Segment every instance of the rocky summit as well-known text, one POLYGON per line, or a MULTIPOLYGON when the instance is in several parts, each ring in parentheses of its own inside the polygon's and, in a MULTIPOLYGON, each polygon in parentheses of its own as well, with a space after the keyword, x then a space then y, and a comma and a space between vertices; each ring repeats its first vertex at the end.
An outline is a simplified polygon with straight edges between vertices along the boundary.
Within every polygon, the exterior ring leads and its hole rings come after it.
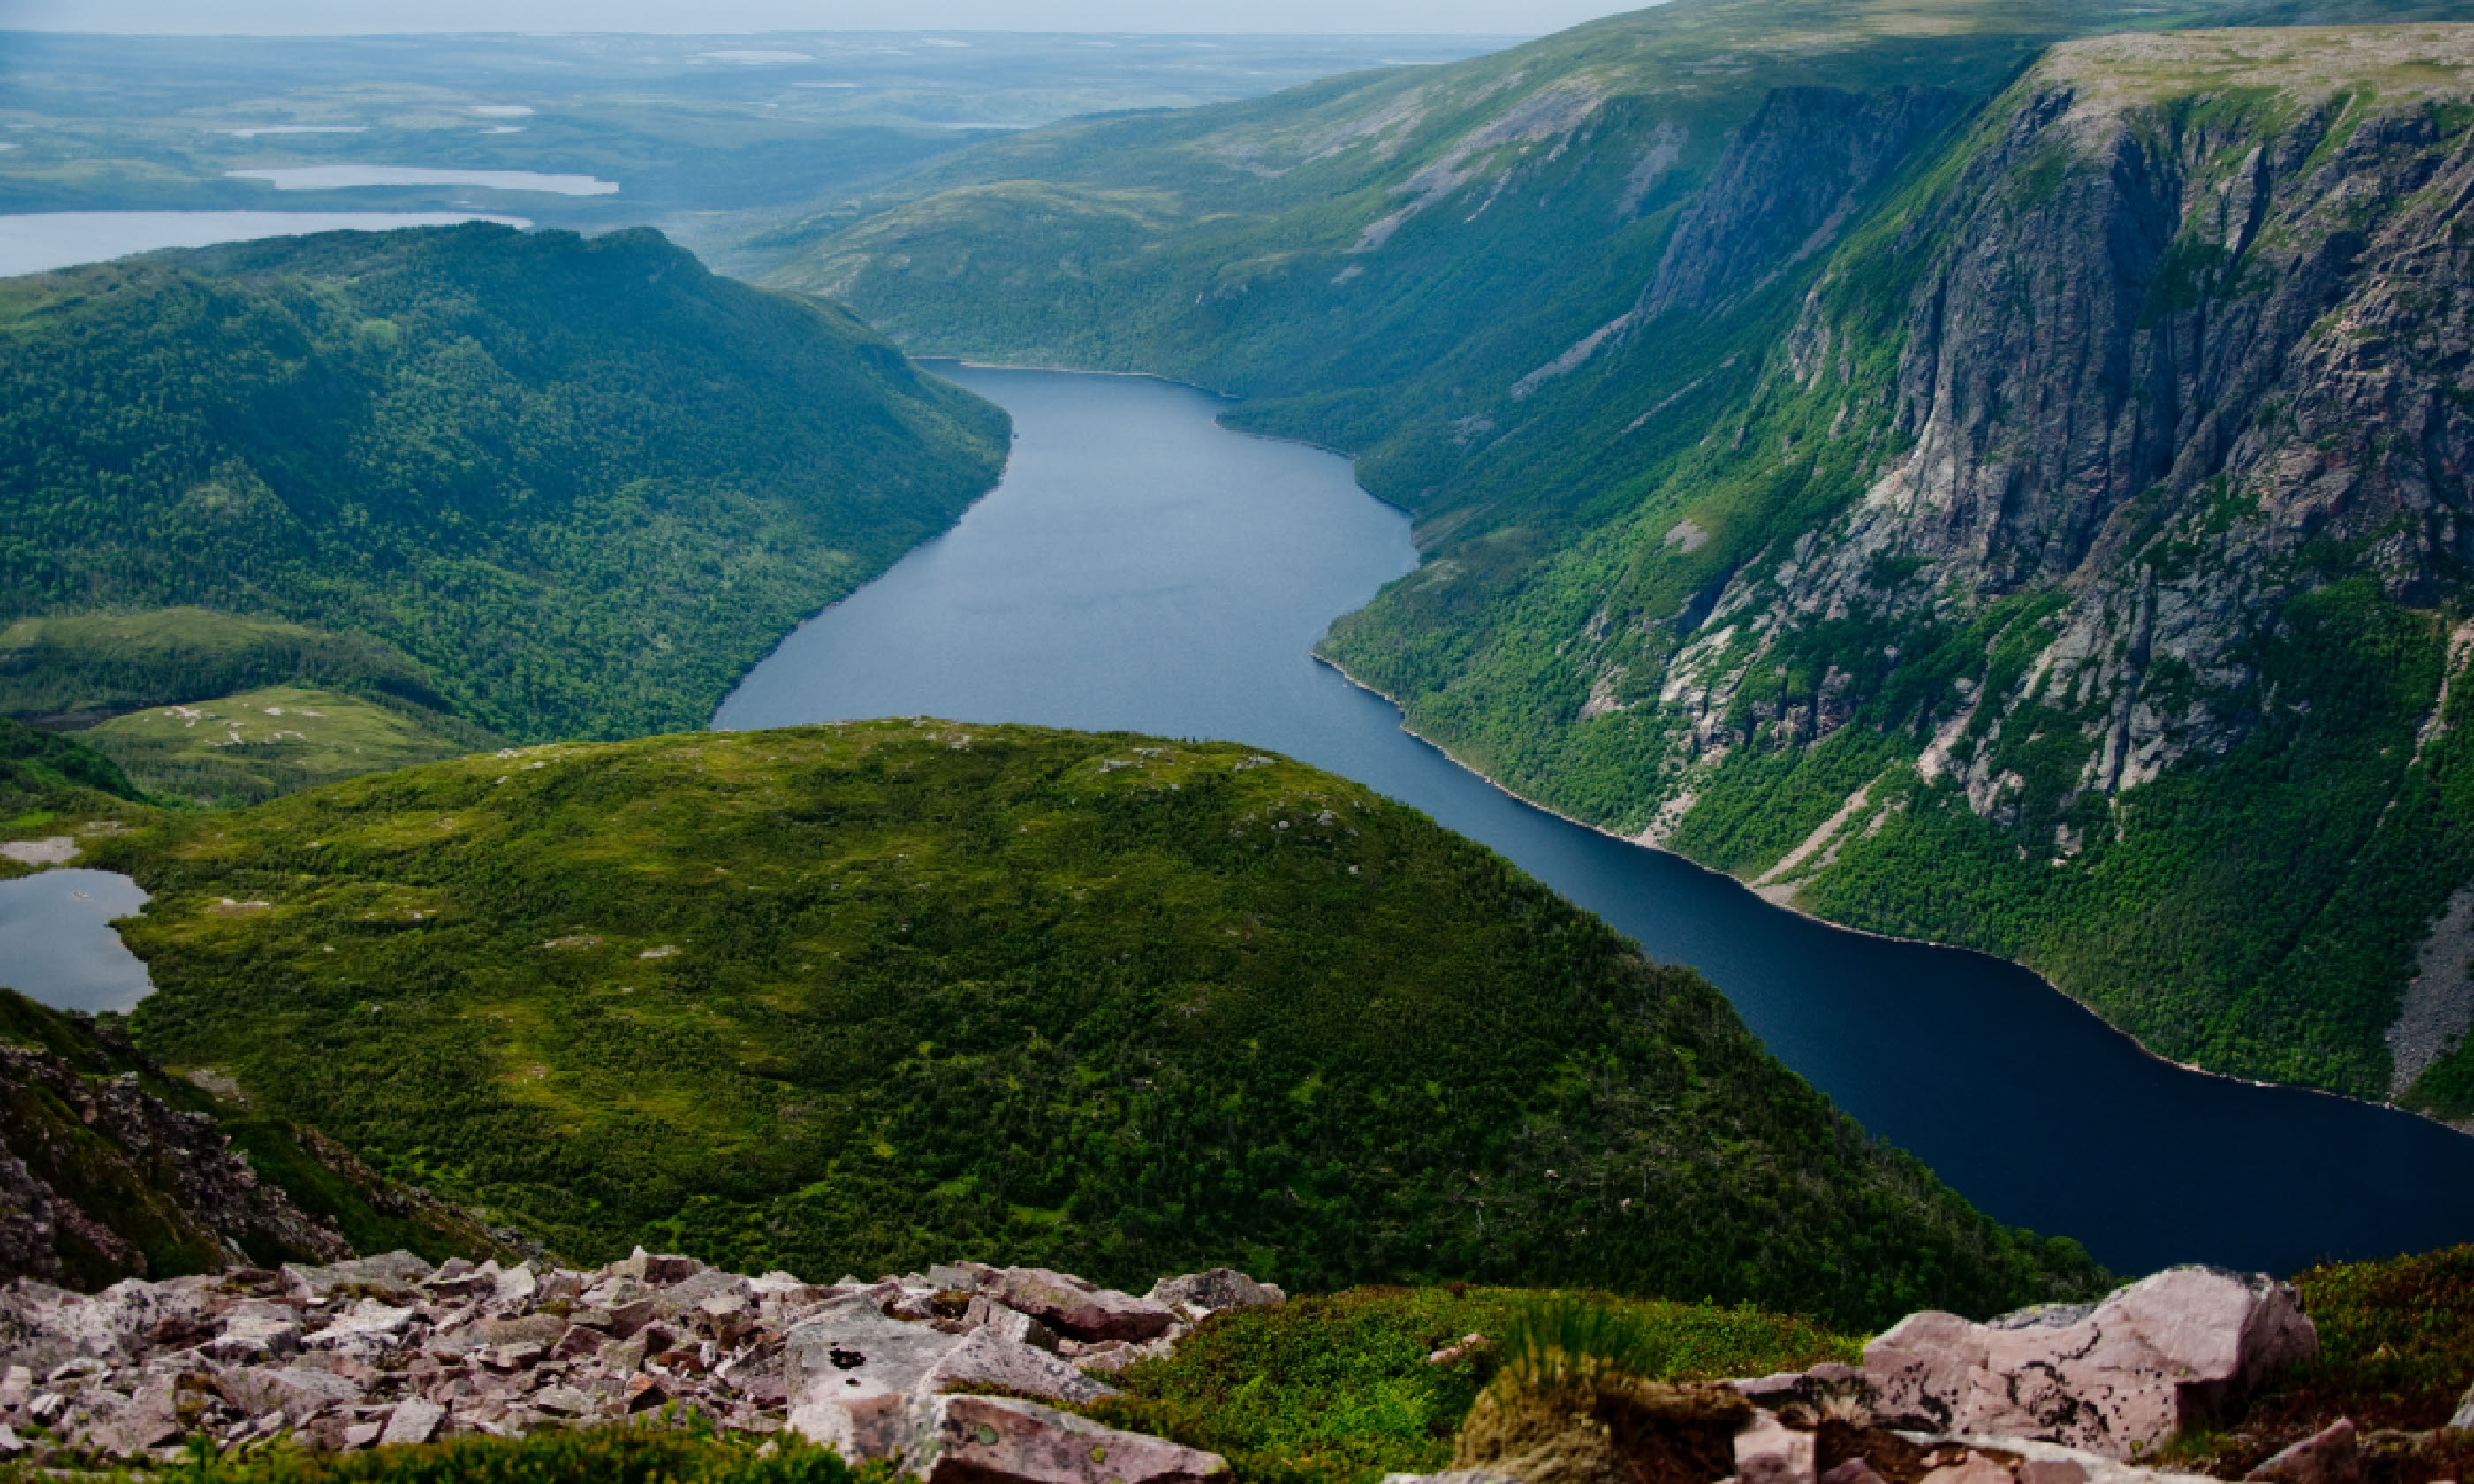
POLYGON ((466 1431, 517 1436, 541 1428, 697 1415, 727 1429, 761 1434, 791 1428, 854 1459, 898 1457, 922 1477, 1175 1481, 1225 1472, 1218 1456, 1106 1428, 1027 1399, 1088 1402, 1113 1391, 1100 1376, 1169 1347, 1212 1311, 1285 1303, 1281 1290, 1226 1269, 1161 1280, 1146 1297, 1107 1290, 1066 1273, 964 1263, 875 1281, 814 1285, 781 1272, 751 1278, 643 1250, 594 1271, 452 1258, 436 1267, 407 1252, 281 1270, 244 1268, 157 1282, 132 1278, 89 1297, 22 1278, 0 1297, 0 1452, 26 1453, 36 1433, 64 1450, 132 1459, 201 1437, 226 1450, 253 1450, 281 1437, 321 1452, 421 1443, 466 1431))
MULTIPOLYGON (((887 1461, 929 1484, 1185 1484, 1226 1474, 1220 1455, 1100 1424, 1077 1410, 1115 1394, 1109 1378, 1138 1359, 1165 1355, 1211 1313, 1285 1304, 1283 1291, 1228 1269, 1164 1279, 1139 1296, 1052 1270, 960 1262, 911 1275, 817 1285, 780 1271, 752 1278, 643 1249, 594 1271, 454 1258, 436 1267, 410 1254, 149 1281, 131 1278, 89 1297, 22 1278, 0 1298, 0 1452, 165 1459, 197 1440, 245 1454, 278 1442, 332 1453, 476 1432, 514 1437, 550 1427, 703 1422, 743 1434, 791 1433, 856 1461, 887 1461)), ((2317 1353, 2318 1338, 2292 1287, 2266 1277, 2187 1266, 2157 1274, 2090 1305, 2042 1305, 1978 1324, 1944 1312, 1916 1313, 1870 1342, 1862 1362, 1696 1386, 1601 1376, 1587 1408, 1524 1395, 1514 1366, 1482 1398, 1460 1435, 1453 1484, 2122 1484, 2171 1477, 2140 1465, 2178 1436, 2238 1415, 2259 1385, 2317 1353)), ((2272 1459, 2253 1476, 2285 1484, 2338 1484, 2362 1477, 2363 1448, 2348 1422, 2272 1459)), ((1429 1360, 1446 1366, 1494 1343, 1474 1334, 1429 1360)))

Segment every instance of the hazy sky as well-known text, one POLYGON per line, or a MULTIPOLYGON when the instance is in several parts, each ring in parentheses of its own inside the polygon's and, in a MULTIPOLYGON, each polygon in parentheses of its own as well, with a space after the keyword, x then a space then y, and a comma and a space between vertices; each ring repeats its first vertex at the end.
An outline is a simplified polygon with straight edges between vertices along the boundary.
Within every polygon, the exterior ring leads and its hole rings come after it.
POLYGON ((1601 15, 1637 8, 1642 0, 0 0, 0 29, 203 34, 337 34, 417 31, 643 31, 701 33, 790 30, 977 30, 999 31, 1425 33, 1540 35, 1601 15))

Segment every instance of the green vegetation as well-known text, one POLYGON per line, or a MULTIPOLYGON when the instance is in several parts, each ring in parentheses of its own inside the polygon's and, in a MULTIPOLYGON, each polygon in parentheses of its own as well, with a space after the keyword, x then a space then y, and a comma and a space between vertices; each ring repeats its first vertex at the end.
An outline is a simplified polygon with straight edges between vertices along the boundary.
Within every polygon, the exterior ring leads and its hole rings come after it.
POLYGON ((2375 1436, 2382 1429, 2417 1432, 2445 1427, 2474 1377, 2474 1245, 2462 1245, 2424 1255, 2313 1268, 2294 1279, 2319 1334, 2320 1355, 2262 1392, 2240 1420, 2221 1431, 2183 1439, 2166 1464, 2236 1480, 2281 1447, 2348 1417, 2369 1440, 2374 1476, 2414 1481, 2462 1478, 2474 1460, 2474 1431, 2441 1431, 2426 1448, 2408 1457, 2396 1457, 2396 1443, 2375 1436))
POLYGON ((1166 1359, 1142 1363, 1123 1375, 1124 1395, 1081 1409, 1103 1422, 1167 1437, 1225 1455, 1242 1484, 1370 1484, 1387 1472, 1434 1472, 1452 1465, 1454 1434, 1480 1391, 1507 1361, 1517 1364, 1523 1338, 1546 1327, 1560 1344, 1581 1329, 1593 1354, 1613 1354, 1630 1374, 1656 1381, 1717 1379, 1857 1359, 1858 1340, 1800 1320, 1753 1308, 1619 1299, 1611 1295, 1458 1287, 1361 1289, 1295 1301, 1282 1308, 1216 1314, 1166 1359), (1447 1364, 1430 1365, 1426 1357, 1474 1332, 1492 1341, 1447 1364))
POLYGON ((114 714, 153 705, 185 703, 283 683, 304 683, 391 699, 437 711, 449 705, 411 659, 390 646, 366 634, 324 633, 297 625, 185 606, 140 611, 20 618, 0 630, 0 715, 44 719, 47 725, 85 725, 114 714))
POLYGON ((471 224, 454 227, 277 239, 0 281, 0 566, 10 573, 0 618, 45 620, 6 630, 9 704, 38 711, 188 702, 290 680, 410 700, 510 736, 618 735, 696 724, 784 632, 946 524, 992 481, 1003 458, 1003 414, 915 371, 845 313, 718 278, 648 230, 582 238, 471 224))
MULTIPOLYGON (((1351 450, 1366 487, 1418 515, 1426 563, 1333 626, 1321 652, 1402 706, 1417 731, 1526 798, 1753 879, 1776 869, 1863 791, 1865 802, 1773 882, 1834 922, 1984 947, 2027 962, 2162 1054, 2232 1073, 2389 1098, 2389 1029, 2423 930, 2474 868, 2462 725, 2425 739, 2463 598, 2447 559, 2426 578, 2363 574, 2420 515, 2277 556, 2275 569, 2194 589, 2188 579, 2264 551, 2260 478, 2160 486, 2101 509, 2103 582, 2135 589, 2141 566, 2233 636, 2219 653, 2184 630, 2129 682, 2176 762, 2122 791, 2092 784, 2116 710, 2103 653, 2068 658, 2069 682, 2023 692, 2098 579, 2041 551, 2087 539, 2012 512, 1965 536, 1866 528, 1876 554, 1860 578, 1813 586, 1925 414, 1901 389, 1919 285, 1978 199, 2020 220, 2083 195, 2099 166, 2050 138, 2014 159, 2002 153, 2036 90, 2068 82, 2085 107, 2120 108, 2152 157, 2228 189, 2250 148, 2295 145, 2322 163, 2377 103, 2462 130, 2462 30, 2232 31, 2075 46, 2027 71, 2050 42, 2103 32, 2447 18, 2417 4, 2193 4, 2163 12, 2023 2, 1967 8, 1842 0, 1821 7, 1679 0, 1458 65, 1347 77, 1247 104, 1038 130, 945 160, 885 198, 819 217, 781 281, 842 295, 910 347, 1177 375, 1249 397, 1229 421, 1351 450), (1881 104, 1897 85, 1945 88, 1937 122, 1811 224, 1765 237, 1748 226, 1805 175, 1838 168, 1840 142, 1729 151, 1796 89, 1837 88, 1881 104)), ((2195 216, 2132 288, 2139 333, 2174 315, 2246 313, 2280 273, 2277 243, 2231 256, 2195 216)), ((2448 1117, 2474 1117, 2474 1037, 2404 1096, 2448 1117)), ((2024 470, 2064 459, 2023 421, 2006 452, 2024 470)), ((2347 230, 2420 208, 2354 195, 2347 230)), ((2055 381, 2014 404, 2098 395, 2055 381)), ((2296 415, 2284 394, 2257 409, 2262 426, 2296 415)), ((2022 266, 2018 302, 2057 291, 2022 266)), ((2331 452, 2312 455, 2373 467, 2380 447, 2331 452)))
POLYGON ((890 722, 502 752, 357 779, 229 815, 181 815, 92 847, 96 864, 130 870, 157 898, 125 934, 159 986, 134 1017, 150 1051, 232 1077, 268 1114, 314 1120, 386 1174, 437 1190, 590 1261, 641 1241, 746 1270, 894 1272, 958 1254, 1050 1265, 1122 1283, 1225 1260, 1301 1289, 1428 1278, 1578 1283, 1878 1322, 1928 1303, 1978 1312, 2086 1288, 2100 1276, 2074 1243, 2031 1239, 1987 1223, 1906 1156, 1876 1144, 1757 1045, 1717 993, 1687 970, 1660 967, 1488 851, 1356 784, 1235 747, 935 723, 890 722))
MULTIPOLYGON (((0 840, 38 840, 77 834, 95 825, 109 826, 149 813, 139 791, 111 759, 73 739, 36 731, 0 716, 0 840)), ((0 880, 25 874, 31 867, 0 856, 0 880)))
POLYGON ((116 717, 81 732, 78 739, 109 757, 148 789, 213 803, 244 804, 342 778, 496 747, 501 740, 453 719, 401 703, 386 705, 337 691, 282 684, 185 706, 175 705, 116 717))

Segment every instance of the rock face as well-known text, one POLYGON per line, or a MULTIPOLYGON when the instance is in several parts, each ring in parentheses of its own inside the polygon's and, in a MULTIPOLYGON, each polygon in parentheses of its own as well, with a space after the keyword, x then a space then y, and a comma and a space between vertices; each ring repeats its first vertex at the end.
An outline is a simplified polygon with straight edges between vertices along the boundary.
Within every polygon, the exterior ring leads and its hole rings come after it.
POLYGON ((1683 215, 1657 272, 1632 315, 1642 325, 1673 311, 1706 312, 1737 296, 1757 291, 1797 264, 1832 246, 1871 189, 1905 162, 1920 139, 1950 120, 1962 106, 1960 96, 1944 88, 1908 86, 1868 95, 1829 87, 1776 88, 1733 138, 1703 189, 1683 215))
MULTIPOLYGON (((479 1430, 512 1437, 541 1426, 615 1422, 677 1404, 728 1428, 762 1434, 791 1427, 855 1460, 901 1457, 942 1479, 995 1477, 1002 1467, 1039 1481, 1182 1481, 1225 1470, 1215 1457, 1100 1427, 1026 1401, 973 1398, 960 1414, 946 1406, 952 1387, 993 1387, 1079 1403, 1111 1389, 1028 1337, 1041 1322, 1006 1304, 1005 1292, 1022 1270, 940 1270, 976 1285, 968 1293, 914 1276, 821 1288, 781 1272, 749 1278, 643 1251, 594 1271, 452 1259, 436 1268, 409 1253, 147 1282, 129 1279, 90 1297, 22 1279, 0 1296, 0 1426, 46 1428, 51 1439, 127 1457, 200 1436, 224 1448, 252 1448, 285 1428, 313 1449, 349 1449, 479 1430)), ((1166 1313, 1150 1302, 1051 1272, 1025 1282, 1040 1293, 1059 1284, 1104 1315, 1166 1313)), ((1225 1271, 1162 1281, 1235 1296, 1277 1292, 1225 1271)), ((1185 1329, 1173 1316, 1141 1346, 1108 1342, 1128 1355, 1163 1352, 1185 1329)))
POLYGON ((1868 1344, 1864 1358, 1874 1414, 1895 1424, 1940 1432, 2031 1437, 2122 1460, 2154 1448, 2184 1429, 2218 1420, 2242 1404, 2255 1386, 2278 1370, 2316 1354, 2316 1333, 2289 1284, 2198 1266, 2166 1271, 2119 1291, 2093 1307, 2050 1304, 1979 1325, 1935 1311, 1913 1315, 1868 1344))
POLYGON ((100 1287, 121 1278, 145 1277, 154 1263, 175 1263, 174 1271, 216 1268, 243 1258, 244 1251, 317 1259, 350 1257, 352 1249, 341 1234, 311 1220, 279 1189, 262 1181, 207 1114, 175 1110, 142 1089, 134 1071, 105 1079, 87 1077, 58 1054, 15 1046, 0 1046, 0 1279, 26 1278, 56 1285, 100 1287))
POLYGON ((2130 34, 2060 43, 1960 131, 1934 129, 1922 99, 1782 88, 1734 135, 1625 317, 1535 397, 1531 369, 1498 399, 1455 399, 1452 428, 1504 430, 1500 454, 1436 430, 1397 466, 1431 543, 1425 570, 1335 625, 1323 652, 1524 796, 1741 875, 1769 895, 1862 926, 2023 955, 2159 1053, 2219 1070, 2448 1111, 2462 1074, 2419 1075, 2463 1015, 2412 1037, 2422 1062, 2405 1069, 2386 1041, 2413 970, 2389 944, 2438 918, 2466 873, 2456 823, 2421 825, 2418 800, 2461 763, 2444 685, 2465 685, 2474 630, 2450 631, 2474 569, 2474 408, 2463 393, 2474 330, 2474 133, 2462 125, 2474 31, 2452 27, 2269 28, 2229 39, 2130 34), (2313 814, 2308 828, 2271 823, 2249 768, 2359 779, 2353 802, 2297 785, 2276 806, 2313 814), (1567 523, 1546 555, 1510 554, 1503 533, 1567 523), (2135 901, 2108 885, 2122 856, 2159 864, 2135 901), (1947 890, 1960 851, 1985 863, 1967 893, 1947 890), (1767 838, 1742 822, 1793 814, 1803 827, 1767 838), (1750 292, 1771 277, 1796 287, 1797 307, 1750 292), (1558 438, 1580 443, 1536 474, 1558 438), (2429 85, 2373 83, 2411 69, 2429 85))

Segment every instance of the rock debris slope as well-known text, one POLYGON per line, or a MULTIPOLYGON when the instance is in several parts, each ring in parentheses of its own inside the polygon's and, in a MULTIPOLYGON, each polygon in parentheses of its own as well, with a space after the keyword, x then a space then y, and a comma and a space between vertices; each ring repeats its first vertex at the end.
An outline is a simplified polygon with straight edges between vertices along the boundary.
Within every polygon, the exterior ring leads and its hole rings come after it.
POLYGON ((130 1279, 89 1297, 23 1279, 0 1299, 0 1420, 70 1448, 132 1457, 202 1434, 223 1448, 247 1448, 287 1433, 309 1448, 337 1451, 478 1431, 502 1435, 696 1410, 719 1425, 759 1434, 793 1427, 855 1459, 900 1456, 923 1477, 1055 1476, 1061 1460, 1096 1479, 1178 1480, 1225 1472, 1216 1456, 1101 1427, 1020 1398, 1088 1401, 1111 1390, 1096 1376, 1164 1350, 1211 1311, 1284 1303, 1282 1291, 1225 1269, 1164 1280, 1140 1298, 1048 1270, 960 1264, 872 1282, 815 1286, 780 1272, 752 1279, 643 1250, 594 1271, 453 1258, 436 1268, 408 1253, 275 1271, 244 1268, 155 1283, 130 1279), (969 1387, 1006 1397, 947 1395, 969 1387))

